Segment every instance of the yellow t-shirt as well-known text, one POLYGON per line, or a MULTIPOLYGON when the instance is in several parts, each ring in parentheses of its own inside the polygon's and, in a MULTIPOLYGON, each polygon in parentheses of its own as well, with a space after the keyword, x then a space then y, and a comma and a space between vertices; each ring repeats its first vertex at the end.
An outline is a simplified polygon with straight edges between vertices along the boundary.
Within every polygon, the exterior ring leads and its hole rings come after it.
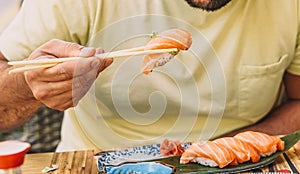
POLYGON ((1 6, 0 7, 0 19, 1 17, 0 24, 0 35, 1 33, 11 21, 15 16, 18 12, 21 5, 21 0, 13 0, 7 1, 1 0, 3 1, 0 1, 1 6))
POLYGON ((190 7, 184 0, 79 0, 75 3, 71 0, 32 0, 26 1, 18 16, 0 38, 0 49, 9 60, 19 60, 25 58, 36 48, 52 38, 56 38, 79 43, 86 46, 101 47, 108 51, 145 45, 149 39, 149 34, 154 31, 159 32, 172 28, 185 28, 192 33, 193 42, 191 48, 187 51, 183 51, 166 65, 157 69, 149 75, 145 75, 140 72, 141 56, 134 56, 126 58, 116 58, 113 64, 99 75, 95 83, 86 95, 75 108, 68 109, 65 113, 62 131, 62 140, 58 148, 59 151, 65 150, 101 148, 108 149, 156 143, 160 143, 164 138, 175 139, 182 141, 195 141, 199 139, 208 139, 222 134, 254 123, 261 119, 274 107, 279 94, 283 75, 286 70, 293 74, 300 75, 300 53, 298 33, 299 25, 299 1, 295 0, 267 0, 263 1, 259 0, 244 1, 234 0, 223 8, 215 12, 208 12, 190 7))

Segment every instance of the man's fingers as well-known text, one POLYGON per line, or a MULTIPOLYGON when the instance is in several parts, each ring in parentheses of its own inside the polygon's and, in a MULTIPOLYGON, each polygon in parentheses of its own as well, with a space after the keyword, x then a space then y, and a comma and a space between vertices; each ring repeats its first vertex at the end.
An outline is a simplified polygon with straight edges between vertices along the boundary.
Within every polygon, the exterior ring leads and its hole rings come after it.
POLYGON ((79 55, 81 57, 90 57, 96 54, 97 52, 98 51, 94 48, 90 47, 86 47, 82 48, 82 49, 79 55))
POLYGON ((51 82, 62 81, 71 79, 85 74, 89 72, 90 71, 95 71, 97 72, 100 65, 101 63, 102 65, 102 60, 101 60, 97 58, 83 58, 79 60, 64 62, 56 65, 53 67, 42 69, 30 71, 24 73, 27 78, 35 79, 39 79, 40 81, 51 82))
POLYGON ((80 75, 73 78, 67 78, 63 80, 53 81, 35 81, 33 76, 25 76, 26 81, 30 84, 33 93, 38 100, 42 100, 46 98, 50 98, 52 96, 58 95, 67 91, 77 89, 85 88, 89 88, 94 81, 96 80, 97 76, 97 69, 91 69, 91 70, 85 73, 80 75))
POLYGON ((34 96, 37 100, 44 101, 54 96, 57 96, 72 90, 72 80, 66 80, 68 81, 63 81, 52 83, 54 82, 42 82, 36 85, 33 83, 32 87, 32 91, 34 96))
POLYGON ((64 110, 70 107, 73 107, 77 105, 79 101, 87 92, 89 90, 92 83, 89 83, 89 85, 82 85, 79 87, 74 88, 64 91, 61 93, 56 93, 59 91, 55 91, 55 95, 46 94, 44 94, 48 96, 40 97, 38 100, 40 101, 49 107, 55 109, 60 110, 64 110))
POLYGON ((113 62, 112 58, 99 59, 93 55, 104 53, 103 49, 99 48, 84 47, 75 43, 66 42, 61 40, 54 39, 38 47, 40 48, 32 53, 28 59, 54 58, 69 57, 83 57, 75 61, 69 61, 61 63, 49 68, 40 69, 24 72, 24 76, 27 83, 31 89, 35 98, 51 108, 60 110, 64 110, 70 107, 76 106, 78 102, 87 92, 96 79, 99 73, 109 66, 113 62))
POLYGON ((113 58, 105 58, 103 59, 102 60, 102 61, 98 68, 98 73, 100 73, 101 72, 113 63, 113 58))
POLYGON ((65 57, 89 57, 93 56, 96 52, 96 49, 91 47, 85 47, 76 43, 68 42, 56 39, 52 39, 41 46, 35 51, 30 55, 29 59, 35 59, 39 57, 49 57, 47 58, 54 57, 58 57, 56 58, 65 57))
POLYGON ((52 96, 46 100, 42 101, 42 103, 51 108, 59 110, 64 110, 66 109, 74 106, 73 99, 69 96, 72 96, 72 90, 68 91, 59 95, 52 96))
POLYGON ((40 48, 42 51, 43 52, 48 55, 48 54, 53 55, 56 57, 74 57, 79 56, 81 52, 84 47, 78 44, 64 41, 56 39, 53 39, 51 40, 40 47, 40 48))

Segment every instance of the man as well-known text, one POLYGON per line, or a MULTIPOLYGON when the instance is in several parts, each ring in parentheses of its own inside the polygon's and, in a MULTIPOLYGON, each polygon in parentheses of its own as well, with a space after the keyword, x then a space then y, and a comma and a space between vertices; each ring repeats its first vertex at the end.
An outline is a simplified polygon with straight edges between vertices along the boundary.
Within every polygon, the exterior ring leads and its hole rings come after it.
POLYGON ((43 104, 58 110, 66 110, 62 130, 62 140, 57 151, 93 148, 112 148, 127 147, 161 142, 165 138, 192 141, 211 138, 249 129, 274 134, 285 134, 300 129, 300 92, 297 88, 300 84, 300 70, 298 41, 299 11, 299 0, 262 1, 258 0, 247 1, 231 0, 189 0, 185 1, 161 0, 121 0, 117 1, 103 0, 74 1, 69 0, 37 1, 25 1, 20 13, 0 38, 1 61, 0 86, 1 90, 0 113, 1 130, 9 129, 25 122, 30 114, 43 104), (144 45, 149 41, 149 34, 153 31, 160 32, 171 28, 185 28, 192 33, 193 43, 189 51, 183 51, 173 60, 148 75, 143 75, 140 71, 141 55, 125 58, 108 58, 101 60, 92 55, 103 51, 100 47, 107 51, 119 50, 144 45), (8 74, 12 67, 7 65, 7 61, 76 56, 87 57, 79 61, 71 61, 62 63, 50 68, 28 71, 24 73, 8 74), (289 101, 278 106, 277 101, 281 100, 283 88, 289 101))

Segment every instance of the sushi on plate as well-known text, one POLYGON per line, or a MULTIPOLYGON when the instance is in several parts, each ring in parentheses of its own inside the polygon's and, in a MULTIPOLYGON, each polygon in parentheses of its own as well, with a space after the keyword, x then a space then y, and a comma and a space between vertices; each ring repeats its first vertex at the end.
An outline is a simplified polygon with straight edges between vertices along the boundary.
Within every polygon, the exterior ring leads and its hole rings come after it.
POLYGON ((284 150, 284 141, 282 141, 279 137, 275 136, 272 136, 264 133, 251 131, 245 131, 247 132, 243 132, 236 135, 234 137, 239 139, 252 145, 253 145, 254 148, 256 148, 260 155, 264 157, 267 156, 268 156, 274 153, 278 150, 284 150))
POLYGON ((212 141, 198 142, 194 142, 190 147, 185 150, 180 159, 180 164, 193 163, 198 163, 207 166, 215 167, 217 166, 222 168, 228 165, 236 165, 250 160, 254 163, 260 161, 261 157, 269 156, 277 151, 284 150, 284 142, 280 138, 276 136, 272 136, 264 133, 251 131, 247 131, 238 134, 233 137, 229 137, 219 138, 212 141))
POLYGON ((225 137, 223 138, 219 138, 213 141, 216 143, 225 146, 225 147, 230 149, 235 155, 238 163, 242 163, 250 160, 250 158, 252 162, 258 162, 260 159, 260 155, 256 149, 252 145, 237 138, 233 137, 225 137))
POLYGON ((233 164, 237 164, 236 159, 234 153, 229 149, 224 146, 211 141, 205 141, 201 142, 197 142, 193 143, 190 147, 188 147, 182 155, 180 159, 180 163, 182 164, 186 164, 192 162, 201 164, 207 166, 214 167, 218 166, 222 168, 232 163, 233 164))

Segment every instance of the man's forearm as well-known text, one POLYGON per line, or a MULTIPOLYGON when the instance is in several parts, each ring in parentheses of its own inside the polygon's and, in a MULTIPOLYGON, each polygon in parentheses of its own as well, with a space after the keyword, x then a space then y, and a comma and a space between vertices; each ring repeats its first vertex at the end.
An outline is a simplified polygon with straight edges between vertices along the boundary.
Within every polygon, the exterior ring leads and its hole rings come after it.
POLYGON ((300 130, 300 100, 290 100, 274 110, 265 118, 258 123, 253 125, 231 133, 226 135, 227 136, 232 136, 239 132, 250 130, 262 132, 264 132, 271 135, 282 135, 287 134, 300 130))
POLYGON ((25 80, 22 74, 14 74, 8 75, 9 67, 7 64, 6 60, 1 59, 1 52, 0 55, 0 132, 6 131, 14 128, 24 123, 29 119, 30 115, 40 107, 41 103, 34 98, 31 91, 27 85, 25 80))

